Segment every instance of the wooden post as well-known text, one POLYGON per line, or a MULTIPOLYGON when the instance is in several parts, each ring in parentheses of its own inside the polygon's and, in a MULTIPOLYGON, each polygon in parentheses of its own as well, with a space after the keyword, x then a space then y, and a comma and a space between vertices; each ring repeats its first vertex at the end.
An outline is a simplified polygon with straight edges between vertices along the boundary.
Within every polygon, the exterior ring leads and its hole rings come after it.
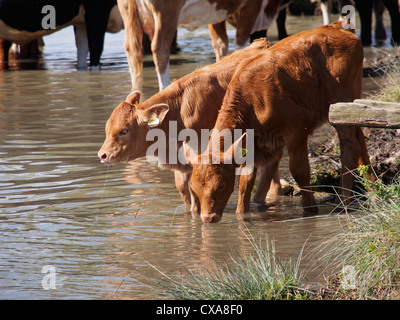
POLYGON ((352 102, 331 104, 329 114, 329 122, 333 125, 345 125, 376 128, 399 129, 400 127, 400 103, 386 102, 370 100, 357 99, 352 102))

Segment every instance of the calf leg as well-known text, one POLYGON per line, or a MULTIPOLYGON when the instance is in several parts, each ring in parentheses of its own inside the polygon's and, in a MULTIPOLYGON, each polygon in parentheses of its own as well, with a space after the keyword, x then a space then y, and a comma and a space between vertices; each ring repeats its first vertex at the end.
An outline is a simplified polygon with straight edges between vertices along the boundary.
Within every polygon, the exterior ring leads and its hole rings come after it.
MULTIPOLYGON (((335 129, 337 130, 339 138, 341 151, 341 160, 342 164, 340 186, 340 195, 344 197, 345 202, 348 202, 352 194, 352 190, 354 183, 354 170, 360 165, 370 165, 370 162, 365 141, 364 135, 361 128, 345 126, 336 126, 335 129)), ((370 177, 372 172, 370 168, 370 177)))
POLYGON ((279 163, 282 156, 282 150, 279 154, 267 164, 263 166, 260 170, 260 176, 256 191, 253 197, 253 201, 257 203, 264 203, 267 193, 274 195, 282 195, 283 191, 279 179, 279 163))
POLYGON ((191 172, 183 172, 176 170, 174 171, 175 183, 176 187, 180 193, 180 194, 185 206, 185 209, 190 208, 191 213, 199 213, 200 211, 200 206, 199 201, 197 197, 194 192, 190 189, 190 184, 191 172))
POLYGON ((304 216, 311 216, 317 214, 318 210, 316 202, 312 191, 310 187, 310 169, 308 157, 307 140, 307 136, 301 137, 295 139, 289 143, 287 145, 289 156, 289 167, 293 177, 298 184, 301 190, 303 213, 304 216))
POLYGON ((254 184, 256 176, 257 170, 255 167, 253 171, 251 174, 247 175, 240 175, 239 180, 238 202, 236 212, 238 214, 242 214, 249 211, 250 207, 250 202, 251 194, 254 184))
POLYGON ((277 169, 270 184, 269 190, 268 191, 268 195, 273 196, 280 195, 284 195, 284 191, 281 184, 280 180, 279 169, 277 169))
POLYGON ((189 188, 189 183, 190 175, 188 176, 185 172, 181 172, 181 171, 176 170, 174 171, 175 185, 178 190, 180 194, 186 209, 186 208, 190 208, 191 202, 191 196, 189 188))
POLYGON ((216 58, 217 62, 219 60, 228 53, 229 41, 226 30, 226 26, 225 21, 212 25, 208 25, 209 30, 216 58))
MULTIPOLYGON (((200 202, 197 196, 192 190, 193 189, 189 188, 191 200, 191 205, 190 210, 192 214, 198 214, 201 212, 200 209, 200 202)), ((189 181, 189 187, 190 185, 190 180, 189 181)), ((190 179, 190 177, 188 178, 190 179)))

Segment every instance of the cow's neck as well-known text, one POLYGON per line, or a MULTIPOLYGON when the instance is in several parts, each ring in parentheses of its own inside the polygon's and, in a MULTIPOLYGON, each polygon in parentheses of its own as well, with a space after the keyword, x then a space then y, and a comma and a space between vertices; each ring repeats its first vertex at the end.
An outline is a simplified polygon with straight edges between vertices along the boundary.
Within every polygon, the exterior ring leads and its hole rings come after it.
POLYGON ((241 130, 245 128, 248 121, 248 117, 249 117, 248 113, 244 112, 243 108, 238 104, 231 106, 227 106, 224 104, 221 109, 215 124, 214 129, 221 131, 226 130, 233 131, 237 129, 241 130))
MULTIPOLYGON (((160 125, 155 128, 158 129, 165 133, 165 141, 166 141, 163 152, 163 158, 165 158, 168 163, 161 162, 159 151, 158 149, 154 155, 158 157, 159 165, 164 168, 182 170, 184 171, 189 169, 172 160, 172 163, 168 160, 177 158, 174 155, 170 156, 171 152, 176 153, 175 147, 176 145, 179 149, 183 143, 179 142, 173 141, 170 143, 170 135, 178 136, 179 131, 183 129, 183 126, 180 114, 180 108, 182 100, 182 92, 174 83, 169 86, 144 102, 142 105, 144 109, 150 108, 152 106, 157 104, 164 103, 169 106, 169 110, 165 116, 165 117, 160 125), (172 142, 174 145, 173 151, 170 151, 170 146, 172 142)), ((155 142, 149 142, 149 146, 155 142)))

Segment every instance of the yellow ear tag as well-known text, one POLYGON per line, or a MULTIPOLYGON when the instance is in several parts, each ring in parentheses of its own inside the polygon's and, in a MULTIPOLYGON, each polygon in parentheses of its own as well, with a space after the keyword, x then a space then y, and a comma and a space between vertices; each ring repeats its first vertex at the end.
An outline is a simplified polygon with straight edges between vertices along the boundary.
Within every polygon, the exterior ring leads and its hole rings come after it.
POLYGON ((154 127, 159 125, 160 123, 160 121, 156 114, 153 114, 151 118, 148 120, 148 124, 150 127, 154 127))
POLYGON ((247 149, 245 148, 243 148, 241 149, 242 157, 246 157, 245 156, 247 153, 247 149))

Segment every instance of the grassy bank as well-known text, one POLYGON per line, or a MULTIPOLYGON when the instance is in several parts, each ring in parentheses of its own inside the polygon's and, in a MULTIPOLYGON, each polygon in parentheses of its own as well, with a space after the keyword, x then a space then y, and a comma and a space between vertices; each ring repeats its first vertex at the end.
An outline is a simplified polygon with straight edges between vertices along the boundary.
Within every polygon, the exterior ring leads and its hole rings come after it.
MULTIPOLYGON (((318 257, 320 263, 328 266, 326 277, 327 282, 319 285, 319 290, 308 291, 303 281, 306 275, 302 273, 299 267, 303 252, 300 252, 297 261, 280 261, 276 255, 274 245, 267 240, 265 244, 257 243, 252 236, 247 235, 253 250, 244 256, 234 256, 223 266, 214 264, 207 269, 189 270, 178 276, 165 275, 160 269, 162 281, 157 284, 170 297, 178 299, 288 299, 400 299, 400 183, 398 174, 400 167, 399 139, 400 133, 396 130, 380 130, 370 130, 367 140, 372 157, 373 168, 376 172, 376 179, 373 183, 365 177, 366 167, 359 167, 358 183, 365 192, 356 193, 354 199, 359 205, 357 209, 350 212, 348 208, 342 207, 347 217, 341 233, 329 239, 314 251, 317 257, 318 252, 328 252, 318 257)), ((369 99, 396 102, 400 102, 400 56, 394 55, 389 62, 379 67, 383 77, 379 92, 369 95, 369 99)), ((333 142, 326 150, 316 150, 315 158, 319 158, 329 150, 335 151, 332 162, 335 166, 327 172, 326 158, 323 166, 316 166, 313 185, 330 184, 324 183, 327 177, 338 180, 336 172, 340 166, 336 159, 340 157, 337 148, 333 142)))
MULTIPOLYGON (((362 188, 369 192, 355 194, 355 201, 362 204, 356 212, 352 212, 347 215, 347 222, 340 234, 323 244, 328 253, 323 257, 325 263, 331 266, 332 270, 343 270, 328 277, 328 284, 314 297, 325 299, 400 299, 400 190, 399 173, 400 167, 399 138, 400 134, 399 130, 373 129, 368 129, 364 131, 367 136, 367 143, 376 177, 376 181, 372 182, 366 178, 366 168, 361 166, 358 181, 362 188)), ((369 93, 368 99, 390 102, 400 102, 400 48, 395 48, 392 53, 378 64, 377 74, 382 74, 378 92, 369 93)))
POLYGON ((162 279, 157 279, 157 291, 161 290, 167 297, 177 299, 212 300, 289 300, 370 299, 400 299, 400 183, 398 179, 388 186, 378 178, 374 183, 362 176, 366 168, 360 168, 361 174, 360 182, 369 192, 355 196, 355 200, 362 203, 357 210, 350 213, 345 210, 346 217, 342 232, 331 238, 308 254, 318 257, 316 264, 328 265, 329 269, 325 270, 326 283, 314 284, 312 292, 304 282, 306 276, 300 268, 304 247, 295 261, 289 260, 282 261, 276 255, 274 243, 267 240, 264 242, 256 241, 247 230, 246 234, 247 239, 251 244, 251 251, 245 254, 232 254, 224 265, 212 263, 209 267, 195 270, 185 270, 178 275, 168 275, 153 265, 160 273, 162 279), (328 252, 321 256, 320 252, 328 252))
MULTIPOLYGON (((372 165, 377 175, 383 179, 386 183, 390 183, 393 178, 400 170, 400 130, 392 129, 362 128, 366 137, 366 142, 372 165)), ((321 191, 333 192, 329 187, 322 188, 320 186, 339 185, 341 163, 340 162, 340 149, 338 137, 336 132, 333 130, 327 135, 325 140, 317 141, 316 143, 311 140, 309 144, 310 161, 312 172, 312 184, 316 190, 321 191)), ((362 98, 388 102, 395 102, 400 103, 400 48, 392 48, 389 53, 382 50, 380 57, 375 59, 371 66, 373 77, 369 80, 375 82, 375 89, 364 93, 362 98)))
POLYGON ((357 299, 400 299, 400 182, 397 177, 391 184, 385 184, 379 177, 374 183, 364 177, 365 168, 360 167, 361 175, 360 181, 369 192, 355 196, 355 200, 362 200, 362 204, 358 210, 347 215, 347 222, 342 232, 321 245, 329 249, 322 259, 334 269, 351 271, 351 275, 340 272, 329 277, 328 289, 324 298, 357 299), (345 284, 351 280, 351 286, 345 284))
POLYGON ((168 276, 160 270, 156 268, 163 276, 161 281, 156 285, 161 287, 166 295, 173 298, 178 299, 213 300, 291 300, 306 299, 307 295, 307 291, 301 288, 303 275, 300 271, 299 266, 301 260, 302 252, 301 251, 295 264, 290 261, 281 261, 276 257, 274 244, 266 239, 265 243, 257 242, 251 235, 246 234, 248 240, 251 244, 252 250, 243 256, 241 255, 231 255, 230 260, 224 265, 211 264, 207 269, 187 270, 182 274, 178 276, 168 276))
POLYGON ((386 59, 388 60, 384 63, 380 63, 377 67, 376 72, 383 75, 383 80, 381 84, 377 83, 380 91, 372 93, 369 96, 370 99, 391 102, 400 102, 400 48, 397 48, 392 51, 394 52, 386 59))

